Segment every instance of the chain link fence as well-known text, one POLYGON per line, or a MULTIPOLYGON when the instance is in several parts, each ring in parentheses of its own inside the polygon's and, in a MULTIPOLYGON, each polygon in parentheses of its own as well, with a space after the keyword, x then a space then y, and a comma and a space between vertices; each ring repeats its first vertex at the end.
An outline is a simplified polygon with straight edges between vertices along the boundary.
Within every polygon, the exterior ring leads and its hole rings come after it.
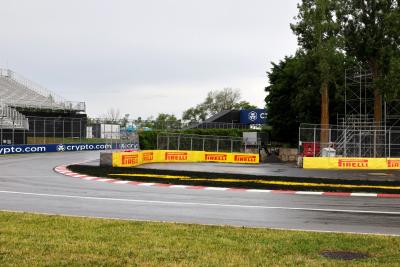
POLYGON ((188 134, 181 134, 165 133, 157 135, 157 150, 185 150, 217 152, 229 152, 252 153, 258 153, 260 145, 259 142, 253 143, 249 143, 242 138, 226 136, 197 135, 188 134))
MULTIPOLYGON (((85 117, 80 118, 56 117, 26 117, 23 126, 19 123, 5 119, 0 116, 0 145, 25 145, 48 144, 90 144, 95 143, 107 145, 105 147, 110 149, 117 147, 122 149, 134 147, 128 144, 138 144, 139 141, 136 133, 127 131, 118 124, 114 123, 94 122, 89 120, 85 117)), ((138 145, 134 148, 139 148, 138 145)))
MULTIPOLYGON (((161 127, 169 127, 168 130, 173 130, 172 124, 178 128, 182 127, 182 124, 178 125, 169 123, 161 125, 154 122, 145 122, 137 123, 137 121, 115 121, 103 119, 89 119, 83 116, 81 118, 61 117, 52 117, 24 116, 22 121, 13 120, 11 116, 4 118, 0 115, 0 145, 30 145, 53 144, 105 144, 106 149, 113 149, 117 148, 126 149, 132 148, 131 144, 138 144, 134 148, 139 148, 139 140, 137 132, 144 131, 151 131, 161 127), (146 127, 145 125, 151 126, 155 128, 146 127)), ((174 150, 193 150, 217 152, 229 152, 258 153, 261 143, 259 140, 253 141, 246 140, 241 137, 186 134, 172 133, 167 131, 157 136, 157 149, 174 150)), ((209 128, 216 127, 224 128, 240 127, 237 125, 222 123, 215 123, 211 124, 207 124, 209 128)))
POLYGON ((349 126, 335 125, 331 125, 324 127, 320 125, 306 124, 302 124, 299 129, 299 150, 303 156, 312 157, 328 156, 345 157, 366 157, 370 158, 387 157, 400 157, 400 128, 396 127, 386 127, 370 125, 353 125, 349 126))

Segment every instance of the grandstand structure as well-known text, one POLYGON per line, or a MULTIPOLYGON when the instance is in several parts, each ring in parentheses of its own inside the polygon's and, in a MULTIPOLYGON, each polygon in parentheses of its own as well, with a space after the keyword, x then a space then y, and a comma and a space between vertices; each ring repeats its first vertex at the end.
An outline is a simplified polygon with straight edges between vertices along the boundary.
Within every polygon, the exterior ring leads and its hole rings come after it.
POLYGON ((29 137, 40 137, 45 138, 50 136, 54 138, 59 136, 77 138, 85 135, 86 123, 86 108, 84 102, 78 102, 68 101, 51 91, 35 83, 8 69, 0 69, 0 145, 23 144, 28 143, 29 137))

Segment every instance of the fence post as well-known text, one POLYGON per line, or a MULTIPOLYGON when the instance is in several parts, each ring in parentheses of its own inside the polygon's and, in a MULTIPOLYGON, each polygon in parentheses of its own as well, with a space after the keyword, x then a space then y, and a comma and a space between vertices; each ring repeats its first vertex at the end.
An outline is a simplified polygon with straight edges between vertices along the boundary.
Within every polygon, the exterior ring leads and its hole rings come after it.
POLYGON ((13 119, 12 137, 12 143, 14 146, 15 142, 15 122, 13 119))
POLYGON ((389 159, 391 156, 391 130, 389 130, 389 148, 388 146, 389 154, 389 159))
POLYGON ((1 141, 0 145, 3 145, 3 117, 1 117, 0 130, 0 141, 1 141))
POLYGON ((34 118, 33 121, 33 127, 34 125, 33 129, 34 127, 33 132, 34 140, 34 144, 36 144, 36 118, 34 118))
POLYGON ((159 134, 157 134, 156 145, 156 149, 159 150, 159 134))
POLYGON ((80 139, 80 143, 82 143, 82 117, 79 122, 80 122, 80 128, 79 126, 80 132, 79 133, 80 139))
POLYGON ((167 150, 169 150, 169 149, 170 145, 169 147, 170 139, 169 134, 167 137, 167 150))
POLYGON ((313 138, 313 157, 315 157, 316 143, 316 128, 314 125, 313 138))
MULTIPOLYGON (((360 128, 359 135, 359 157, 361 157, 361 151, 362 139, 361 141, 362 137, 361 129, 360 128)), ((375 148, 375 143, 374 145, 374 150, 375 148)))
POLYGON ((219 139, 217 137, 217 152, 219 152, 219 139))
POLYGON ((64 143, 65 129, 65 120, 64 117, 62 121, 63 121, 62 132, 62 142, 64 145, 65 141, 64 143))
POLYGON ((192 152, 193 148, 193 137, 191 137, 190 140, 190 149, 192 152))
POLYGON ((56 119, 53 119, 53 143, 56 143, 55 139, 56 141, 56 128, 55 123, 56 125, 56 119))
POLYGON ((345 127, 344 132, 344 138, 343 151, 344 149, 343 153, 344 157, 347 157, 347 130, 345 127))
POLYGON ((180 150, 180 135, 178 135, 177 148, 177 150, 180 150))
POLYGON ((203 144, 202 145, 203 149, 201 150, 205 151, 205 136, 203 139, 203 144))
POLYGON ((331 144, 331 133, 332 129, 330 127, 329 129, 329 141, 328 146, 332 145, 331 144))
POLYGON ((233 139, 231 137, 231 153, 233 153, 233 139))
POLYGON ((44 144, 46 144, 46 119, 44 119, 43 134, 44 140, 44 144))

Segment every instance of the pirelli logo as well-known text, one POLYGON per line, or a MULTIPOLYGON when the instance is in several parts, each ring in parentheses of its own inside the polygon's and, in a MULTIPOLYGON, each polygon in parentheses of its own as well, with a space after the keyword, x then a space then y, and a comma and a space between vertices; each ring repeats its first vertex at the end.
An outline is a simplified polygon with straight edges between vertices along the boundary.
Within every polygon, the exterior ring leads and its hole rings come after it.
POLYGON ((184 152, 166 152, 165 155, 165 160, 178 161, 184 161, 188 160, 188 153, 184 152))
POLYGON ((227 155, 225 154, 207 154, 206 152, 205 156, 205 160, 208 161, 226 161, 227 159, 227 155))
POLYGON ((387 163, 387 167, 390 168, 400 168, 400 160, 388 160, 387 163))
POLYGON ((234 161, 239 162, 256 162, 257 158, 255 155, 235 155, 234 157, 234 161))
POLYGON ((341 168, 368 168, 368 159, 339 159, 338 162, 338 167, 341 168))
POLYGON ((121 160, 123 165, 131 165, 138 164, 138 154, 135 154, 131 155, 122 155, 122 160, 121 160))
POLYGON ((154 153, 152 152, 145 152, 142 154, 143 160, 144 161, 152 161, 154 158, 154 153))

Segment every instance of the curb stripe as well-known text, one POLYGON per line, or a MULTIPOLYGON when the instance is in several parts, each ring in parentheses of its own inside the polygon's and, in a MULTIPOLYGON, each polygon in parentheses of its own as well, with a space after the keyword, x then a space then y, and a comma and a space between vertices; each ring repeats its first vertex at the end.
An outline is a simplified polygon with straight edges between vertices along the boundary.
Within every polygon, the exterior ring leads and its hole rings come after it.
POLYGON ((67 169, 65 165, 61 165, 63 166, 58 166, 53 169, 56 172, 65 176, 78 178, 82 180, 104 182, 112 184, 122 185, 126 184, 131 185, 149 187, 162 187, 184 189, 204 190, 215 191, 228 191, 233 192, 270 193, 282 194, 307 195, 315 195, 335 197, 364 197, 387 198, 400 198, 400 194, 371 193, 366 193, 336 192, 325 192, 303 191, 281 190, 254 189, 236 188, 215 187, 201 186, 179 185, 169 184, 140 182, 123 180, 110 179, 108 178, 94 177, 73 172, 67 169))
POLYGON ((301 195, 323 195, 324 192, 320 192, 306 191, 298 191, 294 194, 301 195))
POLYGON ((351 196, 355 196, 368 197, 377 197, 378 194, 374 193, 351 193, 351 196))
POLYGON ((288 190, 273 190, 270 192, 274 193, 289 194, 296 194, 296 191, 288 190))

